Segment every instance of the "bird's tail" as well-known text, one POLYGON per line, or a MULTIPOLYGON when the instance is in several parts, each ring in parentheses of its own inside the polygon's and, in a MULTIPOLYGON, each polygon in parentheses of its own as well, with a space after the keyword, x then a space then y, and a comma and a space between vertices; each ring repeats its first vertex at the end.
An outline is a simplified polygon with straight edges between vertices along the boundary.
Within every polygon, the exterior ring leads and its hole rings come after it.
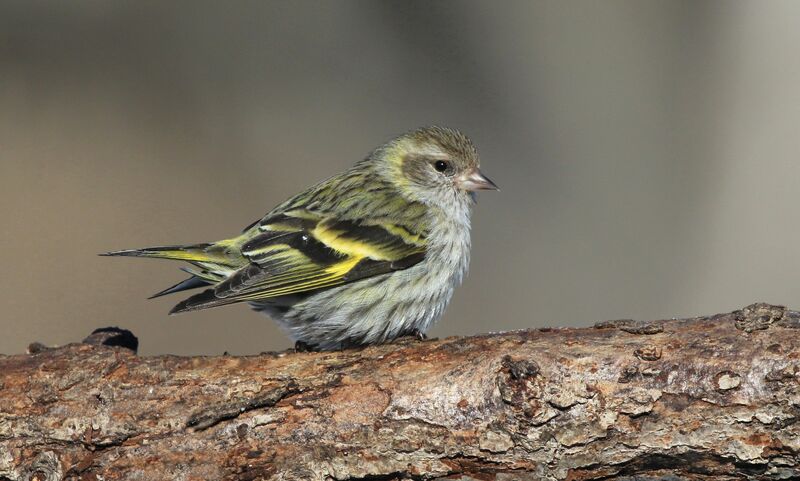
POLYGON ((221 259, 219 253, 211 249, 216 244, 203 243, 201 244, 152 247, 148 248, 123 250, 109 252, 99 255, 106 256, 120 256, 143 257, 166 259, 179 260, 195 263, 218 263, 221 259))
MULTIPOLYGON (((151 296, 152 298, 214 284, 221 281, 228 274, 236 269, 239 264, 229 248, 233 245, 230 241, 221 241, 216 243, 207 243, 188 245, 165 246, 114 251, 99 255, 104 256, 119 256, 142 257, 177 260, 188 262, 197 267, 181 268, 192 276, 191 277, 151 296)), ((234 248, 232 252, 237 252, 234 248)))

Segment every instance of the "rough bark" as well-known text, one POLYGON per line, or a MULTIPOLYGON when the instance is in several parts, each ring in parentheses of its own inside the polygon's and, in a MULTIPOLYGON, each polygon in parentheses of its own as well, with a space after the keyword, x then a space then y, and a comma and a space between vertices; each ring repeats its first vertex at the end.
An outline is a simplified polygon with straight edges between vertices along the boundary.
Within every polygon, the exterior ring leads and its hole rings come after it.
POLYGON ((38 348, 30 355, 0 356, 0 480, 392 480, 396 479, 565 480, 619 479, 668 480, 790 479, 800 476, 800 313, 759 303, 733 313, 692 319, 648 322, 610 321, 585 329, 544 329, 427 341, 405 340, 388 345, 326 353, 273 353, 244 357, 138 357, 129 348, 81 343, 54 349, 38 348))

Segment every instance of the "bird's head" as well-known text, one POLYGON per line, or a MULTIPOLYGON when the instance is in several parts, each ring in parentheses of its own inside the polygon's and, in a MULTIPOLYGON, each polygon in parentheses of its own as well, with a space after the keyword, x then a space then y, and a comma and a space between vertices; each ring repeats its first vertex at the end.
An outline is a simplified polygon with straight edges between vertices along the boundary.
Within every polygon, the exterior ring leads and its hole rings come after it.
POLYGON ((407 133, 391 141, 376 153, 384 165, 382 170, 402 191, 414 199, 430 205, 440 205, 454 202, 467 202, 474 198, 474 192, 480 190, 499 190, 497 186, 480 171, 478 154, 470 139, 457 130, 439 127, 425 127, 407 133))

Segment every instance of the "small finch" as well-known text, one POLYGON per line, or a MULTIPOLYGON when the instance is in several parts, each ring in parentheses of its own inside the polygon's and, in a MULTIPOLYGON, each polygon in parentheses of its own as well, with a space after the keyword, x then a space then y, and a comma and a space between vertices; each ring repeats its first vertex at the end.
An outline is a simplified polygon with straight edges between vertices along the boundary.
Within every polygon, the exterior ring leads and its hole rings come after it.
POLYGON ((430 126, 409 132, 387 142, 348 170, 334 176, 285 201, 233 238, 211 243, 115 251, 102 255, 148 257, 186 261, 190 266, 183 268, 191 277, 151 297, 202 287, 207 288, 174 306, 172 314, 243 302, 274 319, 300 347, 325 350, 386 342, 405 335, 422 336, 442 314, 467 271, 470 257, 470 219, 475 190, 497 190, 497 186, 480 172, 477 152, 471 141, 457 130, 430 126))

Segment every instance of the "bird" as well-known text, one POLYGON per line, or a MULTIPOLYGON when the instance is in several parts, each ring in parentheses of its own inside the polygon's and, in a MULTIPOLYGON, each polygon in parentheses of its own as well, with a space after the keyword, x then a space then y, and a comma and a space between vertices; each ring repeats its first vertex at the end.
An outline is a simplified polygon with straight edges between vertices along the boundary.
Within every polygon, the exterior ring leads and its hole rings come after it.
POLYGON ((475 144, 457 129, 433 126, 409 131, 386 142, 350 168, 319 183, 281 203, 263 217, 246 227, 240 235, 216 242, 112 251, 99 255, 143 257, 185 261, 188 265, 182 268, 190 277, 150 297, 157 297, 198 288, 206 288, 175 305, 169 314, 174 314, 244 302, 274 320, 295 343, 297 350, 331 350, 385 343, 404 336, 424 337, 428 329, 442 316, 454 292, 468 271, 471 245, 471 217, 477 191, 500 189, 482 173, 475 144))

